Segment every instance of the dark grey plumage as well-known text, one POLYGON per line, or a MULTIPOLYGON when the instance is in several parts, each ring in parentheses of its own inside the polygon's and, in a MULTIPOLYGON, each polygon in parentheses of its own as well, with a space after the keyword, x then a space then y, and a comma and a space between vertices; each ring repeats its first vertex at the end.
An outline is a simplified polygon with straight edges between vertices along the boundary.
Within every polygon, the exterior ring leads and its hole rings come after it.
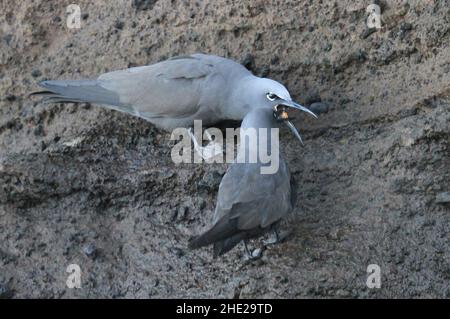
MULTIPOLYGON (((241 133, 241 143, 236 162, 231 165, 220 183, 217 201, 212 228, 190 241, 189 246, 194 249, 214 243, 214 257, 218 256, 227 252, 241 241, 259 236, 268 231, 292 210, 291 185, 290 174, 287 165, 280 151, 279 160, 279 167, 277 172, 273 174, 261 174, 261 169, 264 165, 259 157, 257 163, 248 163, 249 154, 259 149, 253 145, 243 147, 244 143, 241 133), (245 162, 237 163, 247 155, 245 162)), ((277 127, 278 123, 274 118, 272 110, 253 110, 244 118, 241 129, 251 128, 268 128, 277 127)), ((270 147, 271 141, 270 136, 267 141, 270 147)), ((262 137, 259 133, 258 140, 262 137)))

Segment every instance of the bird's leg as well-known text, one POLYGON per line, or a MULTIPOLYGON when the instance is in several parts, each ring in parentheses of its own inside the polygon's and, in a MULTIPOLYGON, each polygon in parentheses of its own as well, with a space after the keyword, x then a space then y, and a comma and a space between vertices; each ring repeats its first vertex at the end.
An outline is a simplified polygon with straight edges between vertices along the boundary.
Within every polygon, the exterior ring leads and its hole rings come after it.
POLYGON ((215 157, 215 156, 223 154, 223 152, 222 145, 216 144, 207 130, 205 130, 205 134, 207 138, 210 142, 204 147, 198 142, 192 130, 192 128, 188 128, 188 133, 191 138, 193 142, 195 151, 200 155, 203 159, 208 160, 215 157))
POLYGON ((203 147, 200 145, 199 144, 193 132, 193 128, 191 126, 188 130, 188 133, 194 145, 194 149, 203 159, 203 147))
POLYGON ((263 244, 266 246, 277 244, 280 240, 280 239, 277 227, 274 226, 273 229, 274 232, 272 236, 266 240, 263 240, 263 244))
POLYGON ((252 255, 249 250, 248 248, 247 241, 248 240, 244 240, 244 244, 245 250, 249 258, 253 257, 252 256, 252 255))
POLYGON ((223 145, 215 142, 212 138, 211 134, 209 132, 207 128, 205 131, 206 138, 207 138, 209 142, 203 149, 203 158, 206 160, 210 159, 223 154, 223 145))
POLYGON ((195 148, 199 146, 199 145, 196 138, 195 137, 194 133, 193 132, 193 128, 191 127, 188 128, 188 133, 193 143, 195 148))
POLYGON ((281 241, 280 240, 280 234, 279 236, 278 226, 274 226, 274 230, 276 241, 277 242, 281 241))
POLYGON ((205 129, 205 134, 209 142, 213 142, 215 140, 213 140, 211 135, 208 130, 209 129, 205 129))
POLYGON ((290 235, 290 231, 288 231, 280 233, 278 227, 278 225, 274 225, 272 228, 274 232, 273 236, 270 236, 272 237, 268 239, 263 241, 263 243, 265 246, 272 245, 279 243, 283 241, 290 235))

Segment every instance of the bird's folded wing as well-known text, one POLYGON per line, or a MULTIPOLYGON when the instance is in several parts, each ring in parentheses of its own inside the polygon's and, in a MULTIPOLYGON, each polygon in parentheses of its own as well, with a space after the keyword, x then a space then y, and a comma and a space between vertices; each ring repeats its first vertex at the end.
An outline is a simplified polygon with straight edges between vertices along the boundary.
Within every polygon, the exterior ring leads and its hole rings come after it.
POLYGON ((213 72, 214 66, 200 59, 192 57, 185 57, 168 60, 148 66, 138 67, 108 73, 101 75, 98 79, 102 87, 117 93, 119 95, 121 103, 132 106, 143 117, 172 117, 176 118, 197 113, 202 95, 202 89, 203 82, 207 76, 213 72))
POLYGON ((285 173, 286 166, 281 165, 279 174, 268 175, 260 174, 258 165, 246 164, 234 164, 224 177, 219 188, 219 192, 214 220, 217 221, 225 217, 230 220, 237 220, 237 228, 241 230, 246 230, 254 228, 258 226, 264 228, 280 219, 293 208, 290 201, 291 193, 289 175, 285 173))

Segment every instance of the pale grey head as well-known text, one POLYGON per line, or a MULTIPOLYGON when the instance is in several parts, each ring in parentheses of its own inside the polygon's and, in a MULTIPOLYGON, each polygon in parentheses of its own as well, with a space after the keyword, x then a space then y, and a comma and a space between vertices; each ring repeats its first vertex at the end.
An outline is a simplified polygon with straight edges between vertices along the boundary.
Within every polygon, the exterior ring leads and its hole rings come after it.
POLYGON ((230 102, 233 106, 232 112, 236 112, 230 116, 237 118, 244 118, 245 116, 251 109, 258 108, 272 109, 275 113, 278 119, 283 121, 300 141, 303 144, 301 137, 298 131, 290 120, 287 111, 289 109, 295 109, 300 110, 309 114, 316 118, 318 117, 311 111, 305 107, 293 101, 287 88, 279 82, 266 78, 260 78, 252 75, 248 75, 242 79, 239 83, 237 83, 230 102))

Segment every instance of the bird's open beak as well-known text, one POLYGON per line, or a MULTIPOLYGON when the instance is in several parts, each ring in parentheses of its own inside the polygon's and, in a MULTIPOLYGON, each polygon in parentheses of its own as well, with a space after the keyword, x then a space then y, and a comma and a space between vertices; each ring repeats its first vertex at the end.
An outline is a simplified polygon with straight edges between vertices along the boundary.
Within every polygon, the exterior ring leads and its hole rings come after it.
POLYGON ((284 123, 288 126, 291 131, 296 137, 300 142, 303 146, 304 144, 302 140, 301 136, 296 128, 292 122, 288 120, 285 120, 284 123))
POLYGON ((300 110, 310 114, 311 115, 316 118, 317 118, 317 115, 307 108, 293 101, 281 100, 279 104, 292 108, 300 110))
POLYGON ((300 110, 308 113, 316 118, 317 118, 317 115, 305 107, 295 102, 291 101, 281 100, 279 104, 275 106, 275 111, 277 115, 277 119, 282 121, 286 124, 302 145, 304 145, 301 136, 298 131, 294 125, 289 119, 288 115, 285 108, 288 107, 300 110), (279 108, 279 106, 284 106, 284 108, 279 108))

